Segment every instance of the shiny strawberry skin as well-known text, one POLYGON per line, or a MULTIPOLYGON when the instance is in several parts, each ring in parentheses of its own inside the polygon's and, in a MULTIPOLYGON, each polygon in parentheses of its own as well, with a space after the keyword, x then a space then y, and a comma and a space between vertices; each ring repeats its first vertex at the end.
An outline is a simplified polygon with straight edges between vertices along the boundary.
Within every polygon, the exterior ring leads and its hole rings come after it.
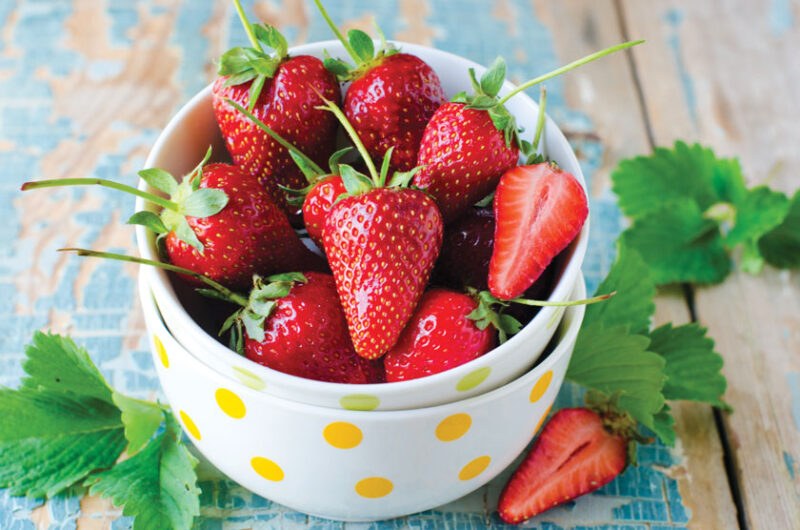
MULTIPOLYGON (((250 176, 238 167, 226 164, 211 164, 203 168, 200 188, 222 189, 228 197, 228 203, 219 213, 205 218, 186 216, 188 224, 204 247, 202 254, 171 232, 166 236, 166 250, 171 263, 200 273, 232 289, 246 289, 251 286, 253 274, 267 275, 281 272, 310 269, 324 270, 325 265, 319 257, 305 247, 291 227, 285 214, 275 203, 265 189, 250 176)), ((200 285, 197 280, 187 278, 190 282, 200 285)))
POLYGON ((440 107, 427 125, 420 145, 417 164, 423 166, 414 178, 413 184, 430 193, 435 199, 441 211, 445 224, 452 222, 474 204, 491 193, 503 173, 517 164, 519 152, 516 143, 506 144, 503 133, 496 128, 487 111, 467 108, 465 104, 449 102, 440 107))
POLYGON ((488 271, 493 247, 495 224, 492 208, 470 208, 458 219, 445 227, 442 248, 439 258, 436 264, 435 275, 443 282, 456 288, 462 288, 468 286, 485 291, 488 287, 488 271))
POLYGON ((466 317, 479 306, 474 299, 464 294, 446 289, 434 288, 425 292, 417 308, 395 344, 383 358, 387 382, 403 381, 427 376, 445 371, 480 357, 495 347, 497 340, 497 333, 493 325, 481 330, 476 327, 475 322, 466 317))
POLYGON ((511 477, 501 494, 498 505, 498 512, 503 521, 513 524, 519 523, 551 508, 598 489, 614 479, 625 468, 627 453, 627 443, 622 436, 612 434, 605 430, 602 418, 595 412, 582 408, 559 410, 547 423, 523 461, 511 477))
POLYGON ((305 197, 302 209, 304 223, 309 235, 314 242, 320 249, 324 249, 323 234, 324 222, 336 199, 347 191, 340 176, 336 175, 330 175, 319 180, 305 197))
POLYGON ((331 275, 314 272, 304 272, 307 282, 293 286, 288 296, 278 299, 275 311, 264 323, 265 338, 261 342, 245 337, 245 354, 251 360, 268 367, 288 374, 320 381, 354 384, 378 383, 383 381, 383 369, 380 362, 366 360, 356 354, 349 335, 344 313, 340 304, 334 279, 331 275))
MULTIPOLYGON (((289 58, 279 66, 273 78, 267 78, 253 111, 254 115, 281 136, 319 164, 325 163, 334 149, 338 124, 336 119, 330 112, 314 108, 322 103, 312 86, 329 99, 340 105, 341 93, 336 77, 326 70, 319 59, 302 55, 289 58)), ((225 98, 231 99, 244 107, 248 106, 251 82, 228 87, 223 86, 227 77, 219 77, 213 85, 213 108, 228 150, 235 164, 259 179, 280 206, 290 212, 284 192, 278 188, 278 184, 295 189, 301 188, 308 183, 287 151, 246 117, 226 102, 225 98)))
POLYGON ((570 174, 547 163, 528 166, 519 166, 508 171, 502 177, 495 193, 494 208, 496 221, 495 240, 489 271, 489 289, 494 296, 503 299, 510 299, 519 296, 534 283, 557 255, 569 245, 579 233, 588 215, 587 197, 579 182, 570 174))
POLYGON ((436 205, 429 196, 418 190, 390 188, 375 188, 363 194, 344 198, 333 206, 325 222, 324 246, 344 309, 355 348, 358 354, 371 360, 380 357, 394 345, 422 295, 440 248, 442 239, 442 220, 436 205))
POLYGON ((416 165, 419 146, 426 125, 437 109, 446 101, 439 77, 429 65, 414 55, 398 53, 383 58, 365 73, 352 82, 345 97, 344 112, 364 143, 371 157, 378 162, 382 160, 387 150, 394 146, 391 164, 394 169, 407 172, 416 165))

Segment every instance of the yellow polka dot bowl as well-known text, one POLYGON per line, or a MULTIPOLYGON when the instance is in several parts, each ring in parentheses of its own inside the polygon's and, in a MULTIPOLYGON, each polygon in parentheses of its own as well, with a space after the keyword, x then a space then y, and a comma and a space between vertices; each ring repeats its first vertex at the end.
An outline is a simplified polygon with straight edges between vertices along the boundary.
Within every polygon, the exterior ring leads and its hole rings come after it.
MULTIPOLYGON (((378 385, 348 385, 311 381, 282 373, 254 363, 236 354, 217 340, 215 330, 208 332, 194 320, 179 299, 167 273, 153 268, 143 272, 153 291, 158 307, 175 338, 195 356, 221 374, 236 379, 251 389, 294 401, 334 408, 365 410, 404 410, 453 402, 498 388, 526 372, 534 363, 552 337, 564 312, 563 308, 545 307, 513 338, 482 357, 442 373, 416 380, 378 385)), ((155 144, 146 162, 147 167, 159 167, 181 176, 193 169, 211 144, 218 159, 222 159, 226 152, 214 116, 211 103, 211 89, 207 87, 186 104, 169 123, 155 144)), ((403 50, 420 56, 438 72, 448 96, 470 88, 468 69, 474 67, 479 75, 485 68, 463 58, 428 47, 399 43, 403 50)), ((550 300, 562 301, 568 298, 576 282, 586 249, 589 222, 566 252, 550 300)), ((548 118, 543 143, 545 151, 560 167, 573 174, 583 184, 581 169, 566 139, 554 122, 548 118)), ((535 102, 524 93, 509 100, 508 108, 527 131, 535 130, 538 108, 535 102)), ((325 48, 333 55, 345 53, 338 42, 329 41, 297 47, 291 53, 322 56, 325 48)), ((137 227, 137 237, 141 256, 158 260, 153 235, 143 227, 137 227)), ((506 83, 502 92, 509 92, 514 85, 506 83)), ((141 200, 136 210, 148 208, 141 200)))
MULTIPOLYGON (((486 484, 513 462, 540 428, 561 386, 584 313, 583 305, 568 308, 556 333, 555 346, 535 367, 513 381, 483 394, 439 406, 407 410, 379 411, 348 410, 305 404, 258 391, 248 382, 207 365, 186 350, 166 328, 147 282, 140 278, 140 295, 159 379, 170 406, 193 444, 210 462, 235 481, 258 494, 296 510, 321 517, 340 520, 383 520, 425 510, 453 501, 486 484)), ((573 292, 575 299, 586 296, 582 277, 573 292)))

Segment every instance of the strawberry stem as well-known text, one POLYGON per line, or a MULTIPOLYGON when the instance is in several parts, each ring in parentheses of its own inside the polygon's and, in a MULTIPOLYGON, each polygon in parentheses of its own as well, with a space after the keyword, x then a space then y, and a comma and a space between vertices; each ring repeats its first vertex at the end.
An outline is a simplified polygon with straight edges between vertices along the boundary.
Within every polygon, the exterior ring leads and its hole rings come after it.
POLYGON ((96 251, 87 249, 75 248, 63 248, 57 250, 60 252, 76 252, 78 256, 100 258, 153 266, 159 268, 193 277, 205 283, 223 295, 230 300, 244 307, 248 305, 248 299, 239 294, 234 292, 213 280, 201 274, 194 271, 170 264, 120 254, 96 251))
POLYGON ((540 89, 539 107, 538 111, 537 122, 532 146, 534 152, 538 151, 539 143, 544 129, 545 121, 546 93, 546 89, 543 84, 540 89))
POLYGON ((179 212, 179 204, 151 193, 142 191, 136 188, 110 180, 95 178, 69 178, 67 179, 56 179, 27 182, 22 185, 21 191, 52 187, 90 185, 97 185, 129 193, 144 199, 175 212, 179 212))
POLYGON ((574 301, 556 302, 533 300, 518 298, 507 300, 507 302, 516 303, 524 305, 546 307, 546 306, 559 307, 565 307, 581 305, 587 305, 597 303, 608 299, 616 294, 616 290, 614 292, 586 299, 574 301))
POLYGON ((281 145, 307 163, 309 167, 319 175, 328 174, 310 158, 297 148, 274 131, 249 111, 231 99, 226 97, 227 102, 252 121, 261 129, 265 132, 281 145))
POLYGON ((594 53, 572 62, 548 73, 542 75, 524 83, 499 100, 498 105, 502 105, 515 95, 537 84, 562 74, 577 67, 618 51, 643 43, 644 40, 631 41, 616 45, 594 53))
POLYGON ((335 115, 346 131, 364 160, 368 168, 370 175, 377 187, 381 187, 380 178, 379 174, 368 152, 356 132, 339 107, 331 101, 327 99, 317 90, 317 95, 327 104, 324 106, 316 107, 316 108, 330 111, 335 115))
POLYGON ((314 0, 315 3, 320 13, 337 38, 354 61, 356 65, 361 64, 363 61, 341 32, 332 20, 322 4, 320 0, 314 0))
POLYGON ((264 51, 260 44, 254 33, 252 26, 249 22, 247 18, 241 5, 239 0, 234 0, 234 3, 237 13, 251 43, 254 48, 262 52, 264 51))

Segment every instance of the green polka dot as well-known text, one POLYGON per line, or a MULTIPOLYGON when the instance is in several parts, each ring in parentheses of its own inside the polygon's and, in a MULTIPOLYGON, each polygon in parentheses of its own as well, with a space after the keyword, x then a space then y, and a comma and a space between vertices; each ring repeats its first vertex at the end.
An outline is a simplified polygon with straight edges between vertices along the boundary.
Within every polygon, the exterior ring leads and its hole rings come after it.
POLYGON ((477 369, 463 377, 456 385, 456 391, 463 392, 473 389, 484 382, 491 372, 491 367, 486 367, 477 369))
POLYGON ((340 404, 342 408, 349 410, 367 411, 372 410, 378 407, 380 403, 379 397, 363 394, 352 394, 344 396, 340 399, 340 404))
POLYGON ((233 369, 237 378, 246 386, 255 390, 264 390, 266 383, 259 377, 246 369, 234 366, 233 369))

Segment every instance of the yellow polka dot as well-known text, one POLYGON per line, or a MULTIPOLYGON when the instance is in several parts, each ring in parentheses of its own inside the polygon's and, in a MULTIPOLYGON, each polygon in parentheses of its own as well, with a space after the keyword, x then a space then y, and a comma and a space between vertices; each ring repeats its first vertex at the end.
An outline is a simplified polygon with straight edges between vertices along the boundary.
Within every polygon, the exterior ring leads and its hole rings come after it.
POLYGON ((489 375, 491 371, 491 367, 486 367, 477 369, 466 375, 457 383, 456 388, 457 391, 462 392, 470 390, 481 384, 489 375))
POLYGON ((156 351, 161 362, 165 368, 169 368, 169 359, 167 355, 164 347, 162 343, 159 338, 155 335, 153 335, 153 340, 156 351))
POLYGON ((379 406, 380 402, 379 398, 375 396, 363 394, 352 394, 344 396, 340 399, 340 404, 342 408, 349 410, 353 410, 366 411, 373 410, 379 406))
POLYGON ((459 473, 459 479, 463 481, 471 480, 479 475, 487 468, 491 461, 490 456, 480 456, 464 466, 459 473))
POLYGON ((546 392, 552 380, 553 376, 552 370, 545 373, 535 384, 531 391, 529 398, 530 402, 535 402, 539 400, 546 392))
POLYGON ((341 449, 350 449, 359 445, 363 438, 362 432, 357 426, 347 422, 334 422, 327 425, 323 431, 323 436, 328 443, 334 447, 341 449))
POLYGON ((215 393, 215 398, 220 409, 229 416, 236 419, 240 419, 244 417, 246 413, 246 408, 240 397, 228 389, 220 388, 215 393))
POLYGON ((199 441, 202 437, 200 432, 194 422, 188 414, 187 415, 183 410, 179 411, 179 415, 187 431, 195 438, 199 441))
POLYGON ((264 457, 255 457, 251 459, 251 465, 257 474, 266 479, 274 482, 282 481, 284 477, 284 472, 280 466, 273 461, 264 457))
POLYGON ((237 378, 246 386, 258 391, 262 390, 266 387, 266 383, 259 377, 250 371, 243 368, 234 366, 233 369, 237 378))
POLYGON ((539 430, 546 419, 550 411, 552 404, 544 413, 538 422, 534 430, 534 434, 536 434, 539 430))
POLYGON ((361 496, 367 498, 380 498, 385 496, 392 492, 394 486, 390 480, 382 477, 371 477, 360 480, 356 485, 355 488, 356 493, 361 496))
POLYGON ((436 435, 439 440, 446 442, 453 441, 463 436, 470 428, 472 421, 470 415, 463 413, 457 413, 446 418, 439 423, 436 429, 436 435))

